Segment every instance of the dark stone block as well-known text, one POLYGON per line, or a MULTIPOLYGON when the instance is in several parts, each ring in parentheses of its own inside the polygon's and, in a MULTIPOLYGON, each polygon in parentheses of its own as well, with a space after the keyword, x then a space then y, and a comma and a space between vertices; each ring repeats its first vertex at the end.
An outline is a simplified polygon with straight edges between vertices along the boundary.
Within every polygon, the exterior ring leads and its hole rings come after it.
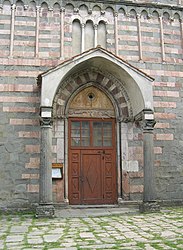
POLYGON ((38 218, 53 218, 55 213, 55 210, 53 205, 39 205, 36 209, 36 213, 35 217, 38 218))
POLYGON ((139 210, 141 213, 145 213, 146 211, 146 213, 150 212, 148 213, 155 212, 159 212, 160 210, 160 205, 155 201, 151 201, 147 202, 143 202, 141 205, 140 203, 139 210))

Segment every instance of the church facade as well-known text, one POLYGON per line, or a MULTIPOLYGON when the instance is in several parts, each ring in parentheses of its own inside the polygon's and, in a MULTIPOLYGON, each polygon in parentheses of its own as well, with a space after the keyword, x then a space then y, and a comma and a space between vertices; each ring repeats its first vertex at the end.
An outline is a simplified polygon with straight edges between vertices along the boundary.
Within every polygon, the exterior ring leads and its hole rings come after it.
POLYGON ((54 206, 119 204, 123 206, 127 202, 150 202, 159 201, 167 203, 181 203, 183 199, 183 169, 182 156, 183 146, 182 123, 183 111, 182 107, 183 71, 183 2, 179 0, 167 0, 151 1, 147 0, 123 1, 18 1, 0 0, 0 151, 0 209, 27 209, 36 208, 39 215, 54 213, 54 206))

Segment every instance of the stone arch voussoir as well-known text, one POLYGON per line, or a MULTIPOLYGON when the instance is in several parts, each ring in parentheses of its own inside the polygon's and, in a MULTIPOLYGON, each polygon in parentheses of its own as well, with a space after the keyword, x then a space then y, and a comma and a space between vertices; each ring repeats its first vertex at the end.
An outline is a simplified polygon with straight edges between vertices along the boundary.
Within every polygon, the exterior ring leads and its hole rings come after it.
POLYGON ((68 77, 67 79, 60 83, 60 86, 55 96, 53 104, 53 119, 67 117, 66 106, 70 98, 78 89, 85 88, 87 84, 94 85, 102 89, 107 93, 113 98, 113 102, 118 108, 118 112, 123 121, 128 121, 133 117, 132 110, 132 106, 126 90, 122 82, 115 78, 114 76, 107 72, 103 72, 93 67, 82 71, 68 77))

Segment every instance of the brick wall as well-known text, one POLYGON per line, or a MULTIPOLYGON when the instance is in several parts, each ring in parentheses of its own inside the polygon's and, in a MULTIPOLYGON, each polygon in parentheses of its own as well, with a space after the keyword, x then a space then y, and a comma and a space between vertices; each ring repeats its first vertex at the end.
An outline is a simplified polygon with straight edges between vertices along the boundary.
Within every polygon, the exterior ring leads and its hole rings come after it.
MULTIPOLYGON (((27 0, 25 3, 18 1, 15 5, 6 0, 0 6, 0 155, 0 206, 13 206, 17 204, 27 205, 38 202, 38 188, 40 153, 40 131, 39 120, 40 90, 37 86, 36 79, 39 73, 43 72, 68 58, 72 57, 72 19, 86 20, 94 18, 92 10, 96 9, 96 3, 85 2, 85 12, 79 1, 71 1, 67 5, 63 0, 63 7, 58 4, 53 5, 51 1, 38 6, 27 0)), ((110 4, 106 2, 102 4, 97 4, 97 20, 105 20, 107 35, 106 48, 129 62, 155 79, 153 86, 155 117, 157 122, 154 135, 155 143, 155 154, 156 180, 159 199, 182 199, 183 185, 182 149, 183 145, 182 126, 182 82, 183 74, 182 51, 183 46, 182 1, 158 1, 159 5, 153 5, 152 1, 139 1, 138 4, 110 4)), ((129 151, 128 160, 138 161, 139 171, 123 171, 123 187, 124 193, 128 199, 138 199, 142 197, 143 187, 142 131, 134 125, 132 138, 128 139, 129 151)), ((63 201, 63 182, 55 182, 53 188, 55 201, 63 201)), ((54 155, 53 159, 59 155, 54 155)))

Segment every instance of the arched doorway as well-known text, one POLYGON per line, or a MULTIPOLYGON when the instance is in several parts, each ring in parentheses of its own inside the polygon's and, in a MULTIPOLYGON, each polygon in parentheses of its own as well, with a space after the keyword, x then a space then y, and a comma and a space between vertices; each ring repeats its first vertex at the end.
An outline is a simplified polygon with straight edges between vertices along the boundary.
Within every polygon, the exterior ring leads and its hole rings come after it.
MULTIPOLYGON (((116 142, 116 153, 116 166, 117 170, 114 176, 117 175, 116 188, 117 196, 108 203, 116 203, 116 197, 119 203, 123 198, 122 172, 135 171, 144 169, 144 201, 151 201, 155 197, 153 161, 153 129, 154 123, 153 106, 152 83, 153 79, 131 65, 107 51, 101 48, 94 48, 63 63, 39 76, 38 81, 41 86, 41 151, 40 158, 41 162, 40 173, 40 206, 36 213, 53 213, 52 200, 52 180, 51 169, 53 158, 51 155, 53 149, 52 145, 53 139, 55 144, 54 147, 56 155, 54 159, 57 163, 61 162, 64 167, 64 177, 62 182, 62 186, 64 197, 64 202, 70 204, 75 204, 67 198, 70 196, 69 190, 69 145, 72 145, 72 121, 75 122, 79 121, 79 131, 82 135, 82 122, 88 121, 88 126, 93 128, 95 121, 103 123, 98 126, 105 127, 104 121, 111 121, 112 130, 117 131, 112 136, 116 142), (111 101, 113 109, 113 115, 109 112, 101 112, 107 116, 105 117, 96 116, 96 112, 88 108, 81 111, 79 106, 73 113, 72 107, 75 97, 86 88, 92 86, 104 93, 107 99, 111 101), (131 128, 136 127, 136 121, 142 128, 143 138, 143 142, 138 149, 141 153, 140 158, 130 158, 136 144, 131 138, 131 128), (55 133, 59 137, 53 138, 53 133, 52 124, 60 130, 55 133), (62 152, 59 156, 57 152, 62 152), (87 113, 87 116, 82 115, 87 113)), ((88 195, 84 196, 80 190, 79 194, 82 198, 78 198, 77 204, 90 203, 94 204, 92 198, 92 192, 88 195), (90 201, 85 199, 90 196, 90 201)), ((94 189, 96 180, 91 176, 87 184, 90 189, 94 189)), ((103 204, 107 203, 105 199, 97 197, 99 203, 103 204)), ((96 157, 92 142, 89 147, 94 153, 92 159, 96 157)), ((79 150, 79 159, 81 162, 82 145, 79 150)), ((128 176, 124 174, 125 179, 124 184, 128 182, 128 176)), ((88 98, 93 99, 93 93, 89 93, 88 98)), ((95 137, 91 137, 89 141, 93 142, 95 137)), ((101 197, 105 197, 103 190, 101 197)), ((88 152, 84 151, 86 154, 88 160, 88 152)), ((101 155, 104 150, 102 146, 101 155)), ((102 175, 100 171, 98 178, 102 175)), ((86 170, 94 169, 92 167, 86 170)), ((82 186, 81 191, 85 188, 82 186)), ((85 165, 91 164, 87 162, 85 165)), ((139 156, 135 154, 132 156, 139 156)))
MULTIPOLYGON (((105 189, 102 194, 103 202, 93 198, 93 204, 113 204, 119 202, 122 196, 122 167, 121 154, 123 149, 125 155, 126 148, 122 149, 121 143, 121 124, 123 118, 125 122, 132 114, 132 110, 128 95, 124 88, 116 78, 112 75, 99 70, 98 68, 89 66, 82 70, 78 70, 76 73, 68 75, 60 85, 55 96, 53 104, 53 113, 54 123, 53 130, 55 134, 64 132, 65 138, 54 138, 57 142, 57 148, 59 148, 57 155, 58 162, 63 160, 64 164, 64 179, 65 201, 69 204, 85 204, 90 202, 88 200, 81 201, 81 197, 84 187, 81 187, 81 193, 79 193, 79 185, 82 186, 82 173, 78 172, 78 177, 72 179, 73 183, 70 182, 69 170, 70 162, 70 148, 74 149, 71 143, 71 129, 70 120, 72 119, 84 120, 88 119, 91 134, 93 134, 93 120, 102 122, 105 120, 112 120, 112 133, 113 142, 109 148, 115 150, 114 158, 112 162, 115 171, 112 176, 114 176, 110 186, 114 186, 113 191, 108 192, 108 197, 110 192, 113 199, 105 199, 107 192, 104 196, 105 189), (78 201, 73 202, 70 193, 75 193, 75 197, 77 197, 78 201), (73 192, 70 192, 71 186, 76 188, 73 192), (64 150, 59 146, 60 144, 64 145, 64 150)), ((105 149, 101 148, 103 145, 96 147, 93 143, 93 137, 90 138, 91 143, 88 147, 90 146, 90 150, 101 149, 100 155, 105 149)), ((89 185, 93 187, 96 183, 92 184, 90 180, 88 183, 88 189, 89 185)), ((81 161, 81 156, 79 151, 78 162, 81 161)), ((101 188, 104 188, 104 179, 102 179, 102 184, 101 188)), ((105 125, 102 123, 98 126, 102 126, 101 131, 105 125)), ((85 184, 88 180, 85 175, 85 184)), ((80 150, 84 148, 81 144, 80 150)), ((79 165, 79 171, 82 166, 79 165)), ((109 182, 108 183, 105 181, 107 186, 109 182)))
POLYGON ((77 95, 74 96, 68 106, 69 127, 68 132, 68 158, 69 198, 70 204, 113 204, 117 202, 117 183, 116 148, 116 132, 115 111, 111 101, 104 92, 93 86, 89 86, 80 91, 77 95))

